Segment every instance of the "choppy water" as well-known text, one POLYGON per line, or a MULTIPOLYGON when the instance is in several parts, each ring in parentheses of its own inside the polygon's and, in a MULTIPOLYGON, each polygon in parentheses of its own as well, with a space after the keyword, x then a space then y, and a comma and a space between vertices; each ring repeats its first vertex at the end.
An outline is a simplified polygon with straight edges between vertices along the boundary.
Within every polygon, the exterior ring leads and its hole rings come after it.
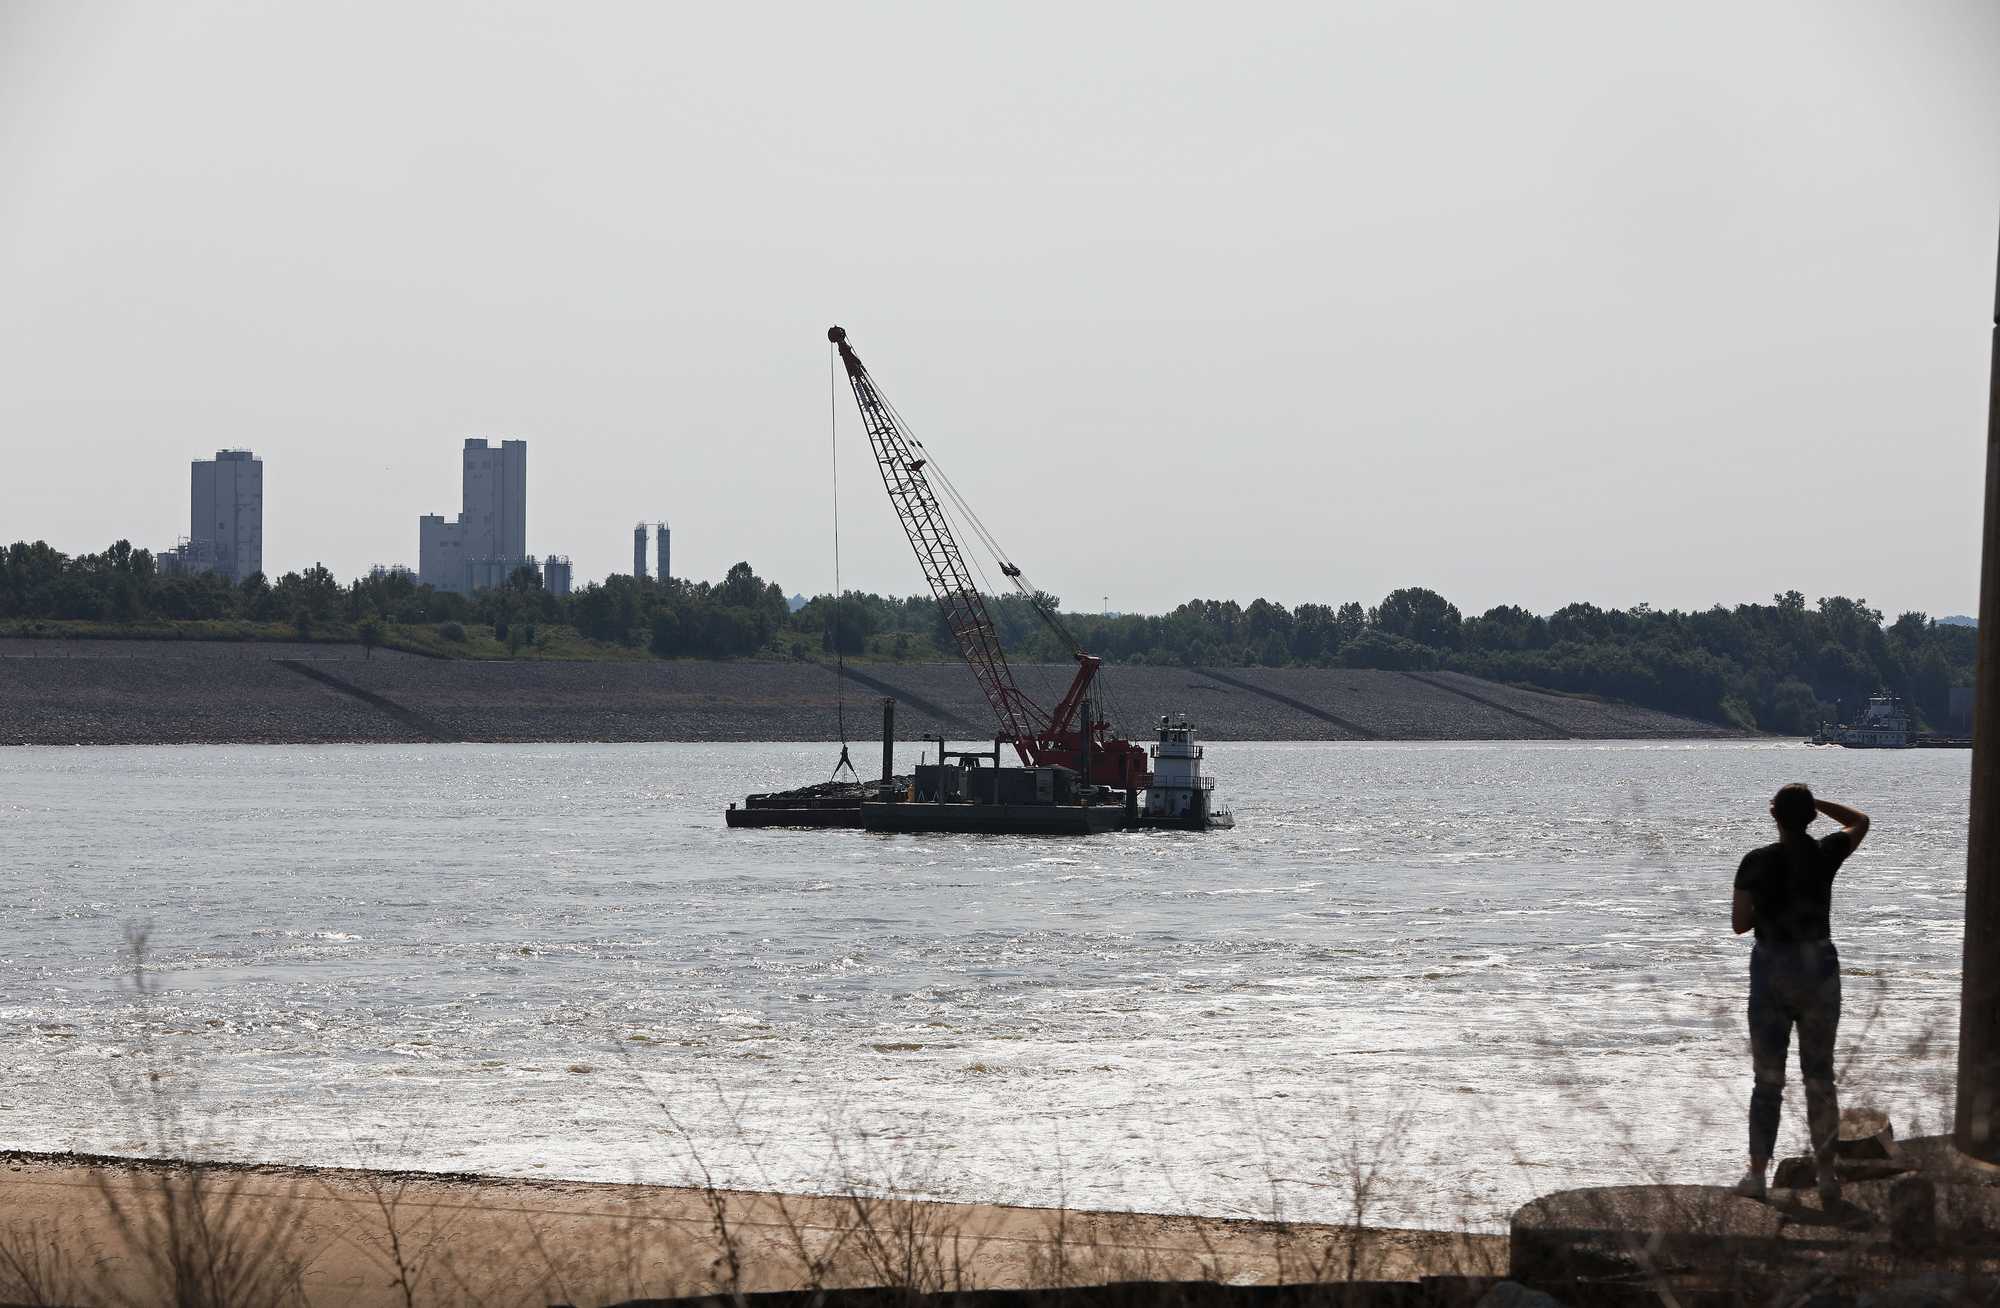
POLYGON ((0 750, 0 1145, 139 1152, 156 1146, 136 1068, 152 1069, 191 1146, 214 1155, 609 1179, 688 1180, 698 1160, 721 1182, 813 1188, 858 1184, 962 1198, 1239 1215, 1346 1218, 1356 1175, 1375 1175, 1369 1221, 1489 1225, 1510 1206, 1554 1187, 1649 1176, 1718 1181, 1740 1163, 1748 1072, 1740 1016, 1748 944, 1727 931, 1729 880, 1740 851, 1768 839, 1764 799, 1792 778, 1871 811, 1877 826, 1836 890, 1836 927, 1847 969, 1846 1094, 1892 1107, 1902 1133, 1939 1128, 1955 1042, 1968 758, 1963 752, 1860 753, 1770 744, 1210 745, 1210 765, 1241 821, 1233 833, 1112 835, 1077 841, 724 830, 718 811, 732 796, 814 777, 831 763, 829 748, 764 745, 222 747, 0 750), (149 922, 153 999, 134 1000, 121 940, 149 922))

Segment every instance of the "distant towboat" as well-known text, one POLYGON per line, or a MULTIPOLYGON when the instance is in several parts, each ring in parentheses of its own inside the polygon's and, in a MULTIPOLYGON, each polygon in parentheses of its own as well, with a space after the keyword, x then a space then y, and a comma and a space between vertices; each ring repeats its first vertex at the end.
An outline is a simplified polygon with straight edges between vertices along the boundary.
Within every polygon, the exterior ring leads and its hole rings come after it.
POLYGON ((1822 724, 1809 743, 1817 745, 1836 745, 1849 748, 1898 749, 1914 747, 1917 743, 1910 715, 1898 697, 1884 694, 1871 697, 1862 718, 1854 724, 1822 724))

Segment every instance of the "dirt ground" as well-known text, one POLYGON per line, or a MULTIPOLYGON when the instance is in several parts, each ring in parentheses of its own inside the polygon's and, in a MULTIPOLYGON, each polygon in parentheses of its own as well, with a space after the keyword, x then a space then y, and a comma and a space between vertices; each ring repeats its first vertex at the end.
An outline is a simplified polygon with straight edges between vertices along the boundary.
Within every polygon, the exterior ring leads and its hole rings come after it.
POLYGON ((175 1277, 209 1272, 256 1302, 275 1298, 288 1281, 312 1304, 598 1304, 638 1297, 705 1293, 735 1285, 746 1291, 874 1284, 925 1288, 1022 1288, 1141 1279, 1209 1279, 1240 1284, 1493 1273, 1505 1266, 1506 1237, 1423 1231, 1275 1225, 1180 1216, 1072 1212, 1012 1207, 329 1169, 203 1166, 44 1154, 0 1153, 0 1302, 169 1302, 175 1277))

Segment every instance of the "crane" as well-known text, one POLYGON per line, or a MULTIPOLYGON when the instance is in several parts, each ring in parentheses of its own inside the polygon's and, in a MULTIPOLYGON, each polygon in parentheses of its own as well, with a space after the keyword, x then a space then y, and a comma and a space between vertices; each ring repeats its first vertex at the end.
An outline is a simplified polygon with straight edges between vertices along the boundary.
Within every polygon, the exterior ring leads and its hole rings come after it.
MULTIPOLYGON (((997 719, 1001 739, 1011 744, 1025 766, 1067 766, 1092 783, 1136 791, 1151 782, 1145 748, 1111 735, 1109 723, 1086 709, 1090 689, 1103 660, 1086 652, 1025 581, 1019 568, 1000 557, 999 568, 1069 646, 1078 668, 1070 686, 1053 711, 1044 711, 1016 684, 985 600, 972 575, 944 507, 931 483, 930 459, 884 398, 839 325, 828 330, 852 388, 883 484, 948 627, 997 719)), ((973 526, 999 556, 998 548, 974 517, 973 526)))

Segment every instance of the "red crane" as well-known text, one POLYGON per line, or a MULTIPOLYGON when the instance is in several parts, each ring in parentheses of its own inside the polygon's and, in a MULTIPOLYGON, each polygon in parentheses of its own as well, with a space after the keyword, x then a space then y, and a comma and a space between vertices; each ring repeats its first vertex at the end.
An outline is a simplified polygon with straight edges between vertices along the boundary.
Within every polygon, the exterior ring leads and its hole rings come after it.
MULTIPOLYGON (((1145 748, 1110 735, 1110 724, 1093 713, 1089 722, 1077 723, 1102 660, 1083 651, 1060 621, 1025 583, 1019 568, 1001 557, 1000 569, 1070 647, 1079 667, 1069 689, 1051 713, 1040 709, 1016 684, 983 596, 974 581, 949 520, 925 470, 930 458, 904 428, 848 342, 843 327, 828 330, 850 382, 883 483, 925 577, 963 656, 995 714, 1002 739, 1011 743, 1024 765, 1069 767, 1096 784, 1137 791, 1150 782, 1145 748)), ((995 543, 960 500, 974 530, 992 547, 995 543)))

